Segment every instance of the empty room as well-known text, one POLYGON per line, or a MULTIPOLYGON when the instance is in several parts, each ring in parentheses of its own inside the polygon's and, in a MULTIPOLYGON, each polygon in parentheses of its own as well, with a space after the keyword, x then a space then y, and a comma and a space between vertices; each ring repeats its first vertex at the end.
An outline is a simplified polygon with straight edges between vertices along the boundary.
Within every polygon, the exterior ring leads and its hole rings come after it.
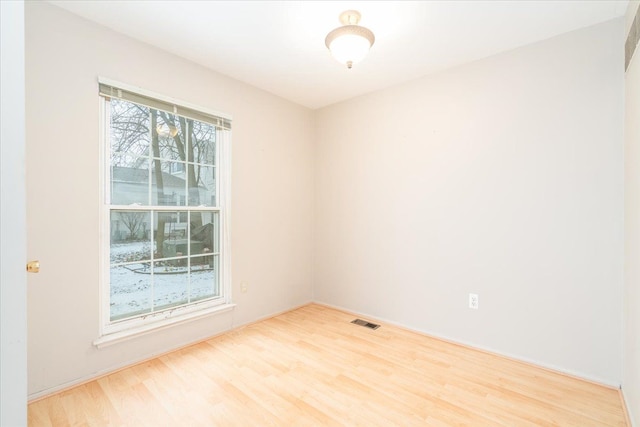
POLYGON ((1 315, 0 426, 640 426, 640 48, 640 1, 592 1, 0 1, 2 70, 1 315))

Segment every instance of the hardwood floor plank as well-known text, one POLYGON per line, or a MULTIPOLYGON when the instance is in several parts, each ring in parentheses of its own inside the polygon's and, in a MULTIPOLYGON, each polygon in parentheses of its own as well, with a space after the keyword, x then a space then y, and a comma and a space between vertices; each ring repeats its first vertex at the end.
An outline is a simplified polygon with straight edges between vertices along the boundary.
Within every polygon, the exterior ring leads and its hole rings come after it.
POLYGON ((28 410, 29 426, 311 426, 554 426, 626 426, 619 391, 528 364, 433 338, 388 325, 372 330, 351 324, 352 314, 313 304, 245 327, 123 370, 30 404, 28 410))

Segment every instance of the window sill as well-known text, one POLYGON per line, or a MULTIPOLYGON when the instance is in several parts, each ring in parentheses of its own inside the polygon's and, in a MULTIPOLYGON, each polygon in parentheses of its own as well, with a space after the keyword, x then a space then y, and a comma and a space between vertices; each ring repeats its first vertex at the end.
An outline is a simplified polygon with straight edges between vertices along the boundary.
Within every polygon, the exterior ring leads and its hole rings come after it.
POLYGON ((93 345, 100 349, 106 347, 150 333, 168 328, 177 324, 186 323, 210 315, 219 314, 233 310, 236 304, 224 304, 207 308, 160 320, 156 322, 152 323, 135 326, 125 330, 105 334, 93 341, 93 345))

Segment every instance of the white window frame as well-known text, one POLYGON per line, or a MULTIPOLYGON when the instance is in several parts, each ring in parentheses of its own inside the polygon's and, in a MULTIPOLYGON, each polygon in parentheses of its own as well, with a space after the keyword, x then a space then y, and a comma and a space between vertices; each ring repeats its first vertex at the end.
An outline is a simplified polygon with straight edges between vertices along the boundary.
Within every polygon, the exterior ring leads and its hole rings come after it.
MULTIPOLYGON (((100 348, 150 332, 167 328, 173 325, 190 321, 206 316, 231 310, 236 305, 231 303, 231 249, 230 245, 231 167, 231 141, 230 130, 217 134, 224 136, 216 140, 217 195, 218 207, 212 210, 219 212, 219 233, 220 237, 219 274, 220 297, 171 308, 141 316, 112 322, 110 318, 110 279, 109 275, 110 265, 110 213, 112 209, 125 208, 129 210, 137 210, 137 206, 118 206, 110 204, 110 182, 109 178, 110 146, 107 119, 107 99, 103 96, 99 96, 100 128, 100 221, 101 225, 100 236, 100 277, 99 284, 100 290, 99 315, 100 319, 99 336, 93 344, 100 348)), ((137 87, 100 77, 97 82, 161 101, 218 117, 231 123, 231 116, 216 112, 137 87)), ((170 206, 159 208, 155 206, 139 206, 140 210, 168 211, 203 210, 197 206, 170 206)))

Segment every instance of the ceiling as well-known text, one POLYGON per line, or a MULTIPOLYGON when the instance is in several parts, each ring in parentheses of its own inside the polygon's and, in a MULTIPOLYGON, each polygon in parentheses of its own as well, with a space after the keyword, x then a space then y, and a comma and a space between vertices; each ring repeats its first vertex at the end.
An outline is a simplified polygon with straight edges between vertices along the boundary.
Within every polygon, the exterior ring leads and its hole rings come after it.
POLYGON ((455 66, 624 15, 629 0, 473 1, 160 1, 57 1, 51 3, 124 34, 307 107, 315 109, 455 66), (332 59, 324 44, 326 34, 339 25, 338 14, 347 9, 358 9, 362 15, 361 25, 375 32, 376 41, 368 56, 351 70, 332 59))

